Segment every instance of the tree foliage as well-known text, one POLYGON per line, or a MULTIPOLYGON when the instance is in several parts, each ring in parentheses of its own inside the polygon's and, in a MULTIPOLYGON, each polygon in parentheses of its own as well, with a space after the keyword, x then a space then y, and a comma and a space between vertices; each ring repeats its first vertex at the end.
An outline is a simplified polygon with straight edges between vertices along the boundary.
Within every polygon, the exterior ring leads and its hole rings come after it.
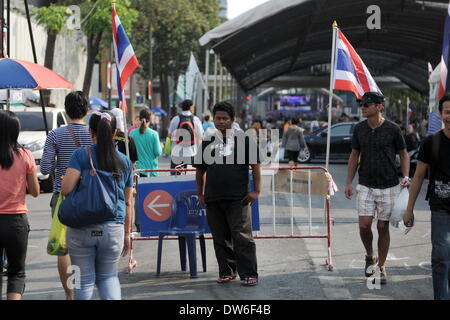
POLYGON ((65 29, 67 18, 69 15, 67 12, 67 7, 58 5, 52 5, 47 7, 33 8, 31 12, 32 16, 36 21, 36 22, 44 27, 47 32, 53 34, 57 35, 58 34, 65 29))
POLYGON ((410 107, 417 115, 421 115, 425 107, 425 114, 428 102, 427 97, 416 91, 411 89, 387 89, 383 90, 383 94, 389 102, 389 108, 387 108, 386 113, 389 117, 394 118, 406 118, 407 96, 410 100, 410 107))
MULTIPOLYGON (((31 14, 38 24, 43 26, 47 33, 47 39, 44 66, 50 69, 53 69, 53 65, 54 57, 55 53, 56 41, 58 34, 65 30, 67 30, 66 26, 67 18, 71 15, 67 11, 67 7, 63 5, 51 5, 48 7, 32 8, 31 14)), ((48 105, 50 101, 51 91, 49 90, 44 90, 43 95, 45 105, 48 105)))
MULTIPOLYGON (((86 0, 81 3, 81 13, 83 22, 82 29, 86 36, 91 37, 95 37, 100 34, 104 34, 102 45, 109 45, 112 40, 112 9, 111 0, 86 0)), ((133 22, 137 19, 138 13, 135 9, 130 8, 131 1, 127 0, 117 0, 115 7, 117 13, 125 30, 130 30, 133 22)))
POLYGON ((138 0, 133 2, 133 6, 139 11, 138 23, 133 25, 133 42, 135 51, 142 67, 138 70, 144 78, 149 78, 149 50, 150 46, 149 33, 149 28, 151 24, 154 43, 153 48, 153 76, 160 76, 162 102, 164 108, 169 108, 167 99, 169 90, 167 81, 168 75, 177 80, 178 75, 185 72, 189 62, 190 53, 194 52, 198 62, 202 50, 199 45, 198 40, 202 35, 220 23, 218 0, 138 0))
MULTIPOLYGON (((87 55, 88 57, 83 87, 84 94, 89 94, 94 64, 102 47, 110 47, 112 40, 112 6, 110 0, 85 0, 80 5, 81 11, 82 29, 87 38, 87 55)), ((116 11, 120 18, 122 24, 125 30, 130 30, 132 23, 136 20, 138 13, 135 9, 129 8, 131 2, 127 0, 116 1, 116 11)))

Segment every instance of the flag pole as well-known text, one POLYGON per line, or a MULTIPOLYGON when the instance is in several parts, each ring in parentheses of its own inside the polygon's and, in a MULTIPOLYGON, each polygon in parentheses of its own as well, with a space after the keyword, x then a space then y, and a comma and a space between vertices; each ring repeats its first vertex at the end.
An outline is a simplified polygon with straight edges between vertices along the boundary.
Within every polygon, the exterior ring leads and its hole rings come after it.
POLYGON ((332 45, 332 51, 330 73, 330 87, 329 94, 328 117, 327 139, 326 160, 326 167, 328 170, 329 166, 330 143, 331 129, 332 106, 333 93, 334 87, 335 70, 336 54, 337 52, 336 47, 338 26, 335 20, 332 25, 333 30, 332 45))
MULTIPOLYGON (((124 125, 125 146, 126 151, 126 155, 129 159, 130 158, 129 143, 128 131, 127 126, 127 119, 124 106, 123 108, 122 106, 123 119, 124 125)), ((115 9, 116 0, 111 0, 112 8, 112 9, 116 10, 115 9)), ((126 101, 126 95, 125 98, 122 94, 122 99, 125 99, 126 101)), ((130 91, 131 100, 133 98, 130 91)), ((120 101, 119 104, 122 102, 123 104, 123 101, 120 101)), ((125 91, 126 90, 123 90, 123 94, 125 91)), ((116 64, 116 69, 117 67, 117 62, 116 64)), ((117 68, 116 71, 117 72, 118 72, 117 68)), ((132 81, 132 80, 133 79, 129 80, 132 81)))
POLYGON ((409 114, 410 104, 410 100, 409 96, 407 96, 406 101, 406 122, 405 126, 406 130, 408 130, 409 120, 409 114))

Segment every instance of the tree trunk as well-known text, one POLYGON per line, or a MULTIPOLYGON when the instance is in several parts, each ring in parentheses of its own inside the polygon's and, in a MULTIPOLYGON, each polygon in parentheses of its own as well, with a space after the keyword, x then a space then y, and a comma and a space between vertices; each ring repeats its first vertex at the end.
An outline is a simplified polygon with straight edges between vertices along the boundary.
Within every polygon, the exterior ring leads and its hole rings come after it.
MULTIPOLYGON (((49 32, 48 33, 45 56, 44 66, 49 69, 53 71, 53 65, 55 50, 57 36, 58 35, 53 33, 49 32)), ((48 106, 50 102, 51 90, 43 90, 43 94, 44 104, 46 106, 48 106)))
POLYGON ((87 61, 85 75, 83 85, 83 91, 86 96, 89 96, 92 79, 93 70, 94 66, 95 60, 99 52, 99 47, 103 32, 101 32, 95 36, 89 36, 87 40, 87 61))
POLYGON ((173 85, 172 92, 171 92, 173 97, 172 102, 173 111, 174 110, 176 110, 176 103, 177 93, 178 79, 178 75, 173 75, 173 85))
POLYGON ((160 81, 160 86, 161 104, 163 109, 170 115, 169 97, 169 93, 168 80, 167 74, 162 73, 159 75, 160 81))
POLYGON ((161 107, 167 112, 168 116, 163 118, 163 122, 162 127, 163 129, 161 133, 163 139, 168 136, 167 135, 167 129, 169 125, 171 118, 171 109, 169 103, 169 93, 168 78, 167 74, 161 72, 159 76, 160 80, 160 89, 161 103, 161 107))

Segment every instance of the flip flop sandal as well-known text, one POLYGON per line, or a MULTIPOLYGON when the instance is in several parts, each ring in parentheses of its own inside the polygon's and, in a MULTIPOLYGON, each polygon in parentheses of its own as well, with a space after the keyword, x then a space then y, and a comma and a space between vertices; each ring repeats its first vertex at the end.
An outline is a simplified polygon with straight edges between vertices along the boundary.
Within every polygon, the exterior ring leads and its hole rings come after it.
POLYGON ((223 283, 227 283, 236 279, 236 275, 225 275, 227 276, 222 276, 216 280, 216 282, 221 284, 223 283))
POLYGON ((244 286, 256 286, 258 283, 258 278, 250 277, 248 277, 243 279, 241 284, 244 286))

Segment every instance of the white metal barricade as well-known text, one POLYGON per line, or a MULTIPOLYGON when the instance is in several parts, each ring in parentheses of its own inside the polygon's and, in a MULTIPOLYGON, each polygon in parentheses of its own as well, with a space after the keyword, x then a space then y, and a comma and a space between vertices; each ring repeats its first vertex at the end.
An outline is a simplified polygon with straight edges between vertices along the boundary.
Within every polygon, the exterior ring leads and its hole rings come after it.
MULTIPOLYGON (((327 239, 327 257, 325 262, 328 270, 333 271, 331 244, 331 227, 334 222, 331 216, 331 197, 337 189, 332 177, 326 168, 318 166, 306 166, 304 167, 272 167, 262 168, 262 179, 265 185, 269 182, 265 177, 270 177, 270 186, 261 192, 260 196, 260 225, 262 225, 264 230, 255 231, 254 236, 255 239, 300 239, 304 238, 321 239, 327 239), (280 217, 280 211, 283 206, 277 205, 277 193, 280 199, 282 195, 288 197, 289 209, 289 223, 280 225, 277 221, 280 217), (298 233, 295 232, 296 226, 302 218, 298 214, 299 210, 306 212, 306 234, 298 233), (294 202, 300 196, 307 197, 305 202, 306 206, 296 206, 294 202), (266 210, 261 201, 271 198, 271 210, 266 210), (323 226, 323 231, 318 234, 314 234, 314 230, 318 228, 317 225, 323 226), (279 229, 286 229, 287 224, 290 232, 280 234, 279 229), (313 214, 318 211, 324 213, 319 217, 313 218, 313 214), (268 211, 271 211, 270 223, 266 223, 268 214, 268 211), (322 223, 314 223, 313 219, 320 220, 322 223), (269 229, 271 229, 271 234, 266 234, 269 229), (271 228, 265 228, 271 224, 271 228)), ((129 274, 138 265, 134 257, 133 242, 145 240, 158 240, 157 236, 144 237, 140 236, 136 233, 132 233, 131 242, 131 247, 128 266, 129 274)), ((137 173, 142 172, 176 172, 179 174, 190 172, 195 172, 195 169, 157 169, 155 170, 137 170, 137 173)), ((177 240, 177 237, 169 237, 165 239, 177 240)), ((211 235, 204 239, 212 239, 211 235)))

